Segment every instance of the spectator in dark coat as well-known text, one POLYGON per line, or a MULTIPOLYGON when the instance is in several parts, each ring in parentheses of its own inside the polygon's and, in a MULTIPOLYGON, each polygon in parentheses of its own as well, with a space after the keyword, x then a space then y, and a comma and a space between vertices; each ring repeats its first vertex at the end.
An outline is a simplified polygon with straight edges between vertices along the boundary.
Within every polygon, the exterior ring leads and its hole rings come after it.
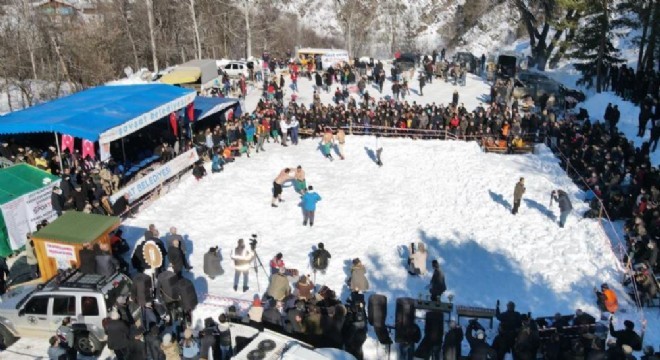
POLYGON ((94 274, 96 270, 96 254, 92 247, 93 246, 89 243, 83 245, 82 249, 80 249, 79 254, 79 270, 84 274, 94 274))
POLYGON ((85 192, 82 191, 82 187, 80 185, 76 185, 72 194, 72 197, 74 202, 74 206, 75 210, 81 212, 84 210, 86 203, 86 196, 85 192))
POLYGON ((507 303, 507 309, 505 312, 501 313, 499 309, 499 301, 498 299, 496 310, 496 318, 500 321, 502 329, 501 333, 503 342, 505 346, 506 352, 510 352, 513 347, 518 332, 522 325, 522 317, 520 313, 515 310, 515 303, 511 302, 507 303))
POLYGON ((616 345, 618 348, 622 348, 624 344, 630 346, 633 350, 638 351, 642 351, 642 341, 640 336, 634 330, 634 323, 629 320, 624 321, 624 325, 625 329, 621 330, 615 331, 612 321, 612 318, 610 318, 609 329, 610 331, 610 335, 616 338, 616 345))
POLYGON ((525 192, 524 179, 525 178, 521 177, 518 183, 516 183, 514 190, 514 202, 512 210, 512 214, 517 214, 524 192, 525 192))
POLYGON ((282 332, 283 322, 282 315, 278 308, 278 302, 272 298, 269 303, 269 307, 263 310, 262 320, 264 327, 275 331, 282 332))
POLYGON ((450 321, 449 325, 450 329, 446 334, 444 339, 443 348, 443 360, 461 360, 461 345, 464 336, 463 331, 460 325, 454 321, 450 321))
POLYGON ((214 322, 212 318, 207 318, 203 321, 205 326, 200 335, 201 340, 200 343, 200 358, 207 359, 211 359, 210 354, 215 358, 221 359, 221 352, 219 340, 219 335, 216 323, 214 322))
POLYGON ((128 354, 128 349, 130 345, 129 336, 129 326, 121 320, 119 314, 114 310, 110 315, 110 320, 105 323, 104 328, 107 338, 107 345, 109 349, 114 351, 118 359, 125 359, 128 354))
POLYGON ((320 271, 323 275, 327 268, 330 257, 331 259, 331 254, 326 250, 323 243, 319 243, 317 249, 313 251, 312 256, 312 268, 316 271, 320 271))
POLYGON ((181 276, 182 271, 185 265, 184 262, 184 256, 185 256, 179 246, 179 240, 175 239, 169 247, 167 252, 169 260, 174 272, 177 276, 181 276))
POLYGON ((430 284, 430 292, 432 301, 439 301, 441 296, 447 289, 445 281, 445 277, 443 273, 440 268, 440 266, 437 260, 433 260, 432 265, 434 272, 430 284))
POLYGON ((216 277, 225 273, 221 265, 221 261, 222 259, 219 251, 217 246, 210 248, 208 252, 204 256, 204 260, 203 269, 205 274, 212 280, 216 277))
POLYGON ((564 227, 566 220, 572 209, 572 205, 567 193, 562 190, 556 190, 551 193, 553 199, 558 203, 560 211, 560 218, 559 223, 560 229, 564 227))
POLYGON ((51 194, 51 204, 52 208, 57 214, 57 216, 61 216, 64 210, 64 206, 65 202, 64 196, 62 195, 62 191, 59 187, 55 186, 51 194))
POLYGON ((3 295, 6 291, 6 283, 9 277, 10 273, 9 268, 4 257, 0 257, 0 295, 3 295))
POLYGON ((127 193, 117 199, 112 206, 112 209, 113 215, 118 216, 122 216, 125 212, 129 210, 129 194, 127 193))
POLYGON ((112 255, 109 250, 109 245, 103 243, 95 256, 95 263, 96 265, 95 270, 98 275, 106 276, 110 276, 114 274, 118 270, 119 266, 119 262, 112 255))
POLYGON ((497 357, 497 352, 487 344, 485 336, 485 329, 475 320, 471 320, 466 329, 466 337, 470 346, 470 352, 468 356, 469 360, 495 360, 497 357))
POLYGON ((152 281, 151 277, 143 273, 139 272, 132 276, 131 296, 142 307, 146 306, 146 302, 151 302, 153 299, 151 288, 152 290, 152 281))
POLYGON ((147 359, 145 343, 144 344, 143 338, 144 328, 133 325, 129 331, 130 340, 129 351, 130 352, 129 359, 132 360, 145 360, 147 359))
POLYGON ((160 345, 161 345, 160 329, 154 322, 149 325, 149 330, 145 336, 145 345, 147 357, 153 360, 165 360, 165 355, 161 349, 160 345))
POLYGON ((514 358, 522 360, 532 360, 536 359, 536 354, 538 349, 539 341, 538 329, 535 322, 530 320, 526 315, 522 315, 522 326, 515 341, 514 348, 514 358))

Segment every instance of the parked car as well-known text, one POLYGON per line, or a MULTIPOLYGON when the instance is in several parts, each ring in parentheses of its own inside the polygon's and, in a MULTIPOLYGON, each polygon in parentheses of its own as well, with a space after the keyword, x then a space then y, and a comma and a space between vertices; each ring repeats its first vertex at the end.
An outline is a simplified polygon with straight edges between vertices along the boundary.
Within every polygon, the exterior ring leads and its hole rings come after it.
POLYGON ((117 298, 128 295, 132 283, 128 277, 120 273, 109 276, 82 273, 76 270, 70 270, 54 277, 46 283, 37 285, 29 284, 15 287, 2 296, 0 303, 0 343, 8 347, 20 337, 28 336, 47 339, 54 334, 65 317, 73 317, 75 321, 72 326, 75 338, 75 347, 81 354, 89 356, 100 353, 107 338, 102 322, 108 315, 117 298))
POLYGON ((229 77, 233 77, 237 78, 243 75, 247 78, 249 75, 249 68, 247 62, 236 61, 232 61, 224 66, 222 69, 229 77))

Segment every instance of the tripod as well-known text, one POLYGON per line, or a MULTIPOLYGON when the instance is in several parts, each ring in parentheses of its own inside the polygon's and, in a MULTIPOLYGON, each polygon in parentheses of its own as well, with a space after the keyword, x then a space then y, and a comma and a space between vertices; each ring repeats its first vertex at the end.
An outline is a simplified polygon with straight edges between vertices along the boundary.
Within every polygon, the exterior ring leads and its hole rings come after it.
POLYGON ((260 294, 260 283, 258 277, 258 267, 260 266, 264 273, 268 276, 268 273, 265 268, 256 250, 256 248, 252 248, 253 251, 255 255, 253 259, 253 268, 255 272, 256 282, 257 280, 258 291, 260 294))

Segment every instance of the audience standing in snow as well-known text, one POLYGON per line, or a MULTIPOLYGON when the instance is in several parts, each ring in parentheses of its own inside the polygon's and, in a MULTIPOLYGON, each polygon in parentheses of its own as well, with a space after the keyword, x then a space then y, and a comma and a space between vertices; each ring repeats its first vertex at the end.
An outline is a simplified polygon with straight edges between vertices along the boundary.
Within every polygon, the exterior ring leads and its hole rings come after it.
POLYGON ((514 190, 514 202, 512 210, 512 214, 517 214, 522 198, 522 197, 525 192, 524 179, 522 176, 516 184, 514 190))
POLYGON ((246 292, 249 288, 248 282, 249 276, 250 265, 255 255, 250 249, 245 246, 243 239, 239 239, 236 248, 233 249, 231 253, 231 257, 234 262, 235 272, 233 288, 237 292, 240 276, 241 278, 241 274, 243 278, 243 292, 246 292))
POLYGON ((315 214, 316 208, 316 204, 321 200, 321 196, 315 192, 313 186, 310 185, 307 190, 302 197, 302 206, 304 218, 303 221, 303 226, 307 226, 308 221, 311 228, 314 224, 315 214))
POLYGON ((431 297, 430 297, 432 301, 439 301, 442 294, 446 291, 447 287, 446 286, 444 273, 443 273, 437 260, 432 260, 432 266, 434 270, 429 287, 431 297))
POLYGON ((554 190, 551 194, 552 199, 557 202, 560 210, 560 214, 559 223, 560 228, 563 228, 570 213, 572 209, 572 205, 567 193, 562 190, 554 190))

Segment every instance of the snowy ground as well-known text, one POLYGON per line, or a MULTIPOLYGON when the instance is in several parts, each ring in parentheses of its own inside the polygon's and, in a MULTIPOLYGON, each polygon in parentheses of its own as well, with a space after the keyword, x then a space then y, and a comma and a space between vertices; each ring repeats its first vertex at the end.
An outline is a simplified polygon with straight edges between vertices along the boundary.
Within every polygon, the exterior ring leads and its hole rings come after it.
MULTIPOLYGON (((232 290, 233 268, 229 255, 238 238, 247 239, 253 232, 259 235, 258 251, 265 265, 275 253, 282 252, 288 266, 309 274, 308 255, 314 245, 322 240, 333 256, 328 272, 317 276, 317 284, 331 287, 344 298, 348 293, 345 283, 351 258, 358 257, 366 264, 371 293, 384 293, 389 299, 388 323, 393 323, 396 297, 425 295, 430 276, 411 278, 405 271, 405 246, 412 241, 424 241, 430 252, 429 260, 438 258, 446 274, 448 290, 457 304, 493 307, 496 301, 515 301, 519 310, 539 317, 557 312, 569 314, 580 308, 597 316, 592 288, 606 281, 622 293, 617 261, 607 238, 596 221, 580 217, 587 207, 580 199, 582 194, 559 166, 555 157, 543 146, 536 155, 509 156, 482 153, 475 143, 384 139, 383 168, 378 168, 372 159, 373 138, 349 136, 346 145, 347 160, 330 162, 321 156, 317 140, 304 140, 297 146, 283 147, 267 143, 267 151, 229 165, 223 173, 212 175, 198 182, 189 176, 174 190, 124 224, 126 236, 132 241, 138 239, 152 222, 165 234, 171 225, 185 235, 194 271, 187 275, 194 279, 201 300, 206 301, 196 311, 195 317, 216 316, 221 309, 211 300, 217 295, 250 300, 267 286, 267 279, 263 272, 250 274, 250 291, 237 293, 232 290), (281 168, 303 165, 309 181, 324 199, 318 205, 317 220, 313 228, 303 227, 299 199, 290 186, 285 187, 284 202, 276 209, 270 207, 271 183, 281 168), (556 225, 557 205, 549 207, 549 192, 559 187, 570 194, 575 210, 564 230, 556 225), (221 248, 226 274, 213 281, 203 275, 203 254, 215 244, 221 248), (526 178, 527 190, 518 216, 510 215, 513 187, 520 176, 526 178)), ((0 358, 31 359, 46 355, 46 340, 22 339, 0 358)), ((411 83, 413 94, 408 101, 445 103, 450 101, 454 86, 437 81, 425 88, 425 97, 416 95, 417 81, 411 83)), ((488 84, 469 76, 467 88, 459 88, 461 99, 469 110, 482 102, 488 91, 488 84)), ((660 331, 653 311, 647 337, 650 344, 658 344, 660 331)), ((380 358, 373 334, 364 346, 368 359, 380 358)), ((302 78, 300 101, 308 104, 312 98, 311 84, 302 78)), ((252 90, 244 104, 251 111, 258 101, 258 91, 252 90)), ((639 320, 637 310, 629 310, 623 317, 639 320)), ((332 94, 322 94, 323 101, 329 102, 332 94)), ((391 93, 388 81, 383 96, 391 93)), ((376 89, 369 89, 372 95, 380 97, 376 89)))

